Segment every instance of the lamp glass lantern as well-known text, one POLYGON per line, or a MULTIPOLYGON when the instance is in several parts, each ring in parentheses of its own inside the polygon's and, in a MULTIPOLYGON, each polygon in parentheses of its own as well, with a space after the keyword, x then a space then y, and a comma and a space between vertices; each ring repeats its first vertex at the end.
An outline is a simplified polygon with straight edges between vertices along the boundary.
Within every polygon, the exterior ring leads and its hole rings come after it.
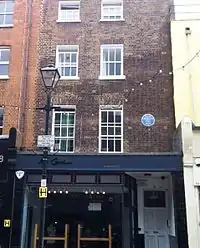
POLYGON ((53 66, 49 66, 47 67, 41 68, 40 70, 42 77, 43 82, 46 89, 49 90, 53 90, 56 86, 58 82, 59 81, 61 76, 60 75, 58 69, 53 66))

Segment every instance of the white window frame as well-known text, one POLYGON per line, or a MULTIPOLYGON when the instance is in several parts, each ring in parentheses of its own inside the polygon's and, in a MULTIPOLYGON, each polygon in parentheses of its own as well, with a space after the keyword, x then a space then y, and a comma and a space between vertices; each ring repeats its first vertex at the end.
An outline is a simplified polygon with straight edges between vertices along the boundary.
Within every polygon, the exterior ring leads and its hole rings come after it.
POLYGON ((123 0, 101 0, 101 17, 100 21, 106 21, 110 22, 115 21, 113 22, 118 21, 125 21, 123 15, 124 17, 123 12, 123 0), (117 19, 107 18, 104 17, 105 5, 109 6, 110 3, 110 5, 115 4, 117 4, 115 5, 120 4, 121 6, 121 18, 117 19))
MULTIPOLYGON (((60 71, 60 73, 61 77, 60 80, 78 80, 81 78, 78 75, 79 67, 78 69, 79 65, 79 46, 77 45, 57 45, 56 50, 56 68, 58 68, 60 70, 59 67, 60 69, 59 60, 59 50, 63 49, 64 50, 77 49, 77 53, 76 51, 77 56, 76 59, 77 57, 76 66, 76 75, 74 76, 62 76, 60 71)), ((69 52, 70 54, 70 51, 69 52)))
POLYGON ((124 45, 122 44, 103 44, 102 46, 101 44, 100 53, 100 73, 99 80, 114 80, 118 79, 121 80, 126 79, 125 75, 124 74, 124 45), (107 76, 103 74, 103 53, 104 49, 108 49, 110 48, 121 49, 121 75, 109 75, 107 76))
MULTIPOLYGON (((73 146, 73 151, 65 151, 67 152, 62 151, 58 151, 58 153, 74 153, 75 151, 75 147, 76 147, 75 143, 76 139, 75 140, 76 134, 75 135, 76 127, 76 107, 74 106, 68 106, 62 105, 64 106, 60 105, 55 105, 52 114, 52 136, 56 135, 55 134, 55 114, 58 113, 74 113, 74 120, 73 129, 74 127, 73 137, 69 136, 69 138, 67 135, 66 139, 68 140, 69 139, 73 139, 74 143, 73 141, 74 148, 73 146), (56 110, 56 107, 60 109, 58 110, 56 110)), ((55 152, 53 148, 52 147, 51 152, 55 152)), ((66 124, 66 128, 68 125, 69 124, 66 124)), ((63 125, 60 125, 60 129, 62 126, 63 125)))
MULTIPOLYGON (((100 106, 99 113, 99 153, 113 154, 121 153, 119 154, 123 153, 123 106, 116 105, 113 105, 109 106, 100 106), (102 136, 101 131, 101 115, 102 111, 106 111, 121 112, 121 135, 104 135, 102 136), (101 142, 102 138, 103 137, 107 138, 109 136, 114 138, 120 138, 121 140, 121 151, 102 151, 101 142)), ((108 121, 107 123, 107 128, 108 126, 108 121)), ((107 147, 108 149, 108 144, 107 147)))
MULTIPOLYGON (((8 72, 9 70, 9 66, 10 62, 8 58, 8 61, 1 61, 0 59, 0 66, 3 65, 8 65, 8 72)), ((9 56, 10 58, 10 53, 11 49, 8 47, 1 47, 0 45, 0 53, 1 55, 1 51, 6 50, 10 51, 9 52, 9 56)), ((8 79, 9 77, 9 75, 7 74, 5 75, 0 75, 0 79, 8 79)))
POLYGON ((76 1, 59 1, 58 12, 58 18, 57 22, 81 22, 80 17, 80 0, 79 1, 75 0, 76 1), (61 9, 62 5, 68 5, 66 6, 74 5, 78 5, 79 7, 79 18, 77 19, 69 19, 65 18, 67 19, 62 19, 61 16, 62 16, 61 13, 62 10, 61 9))
MULTIPOLYGON (((14 23, 14 5, 13 7, 13 11, 11 12, 5 12, 5 9, 4 12, 0 12, 0 15, 3 15, 4 17, 4 23, 2 24, 0 24, 0 28, 3 27, 12 27, 15 25, 13 23, 11 24, 6 24, 5 21, 5 16, 8 15, 13 15, 13 21, 14 23)), ((7 2, 10 2, 8 1, 1 1, 4 2, 7 4, 7 2)), ((14 1, 10 1, 13 2, 14 4, 14 1)))

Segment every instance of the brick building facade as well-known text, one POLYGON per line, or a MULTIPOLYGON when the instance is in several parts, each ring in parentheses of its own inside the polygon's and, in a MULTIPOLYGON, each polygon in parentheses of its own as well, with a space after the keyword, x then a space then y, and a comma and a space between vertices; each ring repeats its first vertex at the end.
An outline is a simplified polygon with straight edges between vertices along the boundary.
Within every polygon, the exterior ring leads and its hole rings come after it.
POLYGON ((36 62, 37 56, 34 55, 37 48, 37 43, 40 27, 40 7, 41 1, 23 0, 17 0, 15 1, 9 0, 0 2, 0 15, 1 19, 0 24, 0 51, 1 55, 0 64, 0 112, 1 118, 0 128, 2 134, 8 134, 8 132, 11 127, 16 127, 18 134, 18 147, 22 146, 22 143, 26 142, 25 135, 31 128, 31 122, 33 108, 26 110, 27 106, 26 105, 33 94, 31 86, 32 80, 34 81, 36 70, 36 62), (28 129, 26 123, 28 122, 28 129), (31 118, 29 118, 30 114, 31 118))
MULTIPOLYGON (((25 170, 25 176, 17 186, 18 193, 23 192, 14 204, 14 213, 22 213, 19 218, 14 217, 14 225, 21 228, 19 238, 10 242, 17 246, 35 248, 38 222, 41 218, 37 193, 41 178, 41 171, 44 162, 37 150, 36 143, 38 135, 44 134, 45 119, 43 110, 38 110, 46 104, 46 96, 39 69, 53 63, 60 70, 61 78, 52 96, 52 103, 54 107, 49 125, 55 140, 55 153, 51 153, 45 161, 49 204, 52 217, 49 221, 63 211, 60 221, 65 225, 81 219, 66 219, 72 214, 68 208, 58 211, 58 206, 67 206, 66 197, 57 199, 63 201, 59 205, 54 197, 57 193, 69 195, 69 203, 75 196, 82 205, 95 195, 97 200, 100 194, 102 205, 111 199, 119 199, 117 208, 118 214, 114 219, 119 221, 116 225, 122 246, 126 248, 132 248, 133 244, 138 248, 156 248, 151 245, 151 236, 145 235, 149 224, 159 232, 152 234, 158 248, 168 248, 187 247, 185 232, 184 214, 178 215, 183 204, 177 204, 173 197, 180 192, 173 181, 180 179, 181 153, 173 153, 172 144, 174 129, 173 86, 171 71, 171 57, 169 15, 170 1, 166 1, 95 0, 74 1, 40 0, 28 2, 29 28, 25 34, 30 34, 26 56, 27 66, 26 83, 20 98, 24 104, 25 114, 19 121, 23 136, 20 143, 15 170, 25 170), (150 209, 144 212, 152 203, 155 208, 161 206, 162 215, 158 216, 159 211, 150 209), (152 114, 146 119, 140 120, 146 114, 152 114), (84 179, 84 192, 81 183, 84 179), (150 202, 156 197, 158 201, 150 202), (159 242, 160 233, 163 239, 159 242), (149 218, 148 213, 155 218, 149 218), (146 223, 147 218, 151 223, 146 223)), ((89 219, 90 212, 86 207, 86 213, 79 213, 79 217, 89 219)), ((73 208, 80 211, 80 203, 73 208)), ((104 213, 109 217, 109 210, 104 213)))
POLYGON ((0 14, 1 18, 0 25, 0 51, 1 55, 0 64, 0 104, 2 112, 2 121, 1 125, 4 134, 8 134, 8 131, 11 126, 18 126, 21 113, 23 107, 20 99, 20 95, 23 94, 25 56, 24 55, 25 46, 24 46, 27 42, 26 32, 27 24, 26 17, 27 19, 27 6, 26 1, 0 1, 0 14))
MULTIPOLYGON (((171 151, 172 137, 174 129, 173 89, 172 78, 168 73, 171 71, 171 53, 169 31, 169 1, 160 2, 155 4, 155 1, 138 2, 124 1, 123 6, 123 20, 107 21, 101 20, 101 10, 102 6, 100 0, 92 2, 88 0, 80 3, 80 21, 64 22, 58 20, 58 7, 59 1, 46 1, 43 6, 44 10, 39 42, 38 51, 39 60, 38 65, 42 67, 56 62, 56 52, 59 45, 76 45, 78 48, 78 74, 79 79, 70 78, 66 80, 64 78, 59 82, 53 97, 53 105, 71 105, 76 107, 76 113, 75 152, 97 153, 99 150, 98 138, 99 134, 99 108, 103 105, 122 105, 124 122, 123 147, 123 152, 162 152, 171 151), (99 80, 100 72, 100 52, 101 46, 108 44, 123 44, 123 67, 125 79, 115 78, 111 79, 99 80), (148 129, 141 124, 141 118, 145 113, 150 113, 155 116, 156 122, 154 126, 148 129), (156 74, 155 78, 151 78, 156 74), (158 72, 162 70, 160 74, 158 72)), ((45 94, 43 90, 39 74, 36 89, 37 106, 40 107, 44 105, 45 94)), ((42 112, 37 111, 35 121, 35 135, 42 134, 44 125, 44 117, 42 112)))

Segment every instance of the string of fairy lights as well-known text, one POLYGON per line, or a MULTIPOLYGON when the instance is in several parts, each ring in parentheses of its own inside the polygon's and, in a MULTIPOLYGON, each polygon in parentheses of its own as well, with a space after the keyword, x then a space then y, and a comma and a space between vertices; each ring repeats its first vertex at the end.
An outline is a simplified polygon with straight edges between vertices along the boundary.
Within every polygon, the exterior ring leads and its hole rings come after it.
MULTIPOLYGON (((136 84, 140 86, 142 86, 146 83, 151 83, 160 76, 162 75, 167 76, 171 76, 175 74, 175 72, 182 70, 184 71, 185 68, 190 64, 197 58, 198 58, 200 54, 200 50, 198 50, 193 57, 186 62, 186 63, 181 66, 177 68, 172 71, 170 71, 165 74, 162 68, 163 68, 162 65, 160 65, 154 74, 143 80, 138 81, 136 84)), ((126 95, 122 101, 128 102, 128 99, 131 94, 131 93, 135 91, 135 89, 136 88, 132 87, 129 89, 125 89, 124 92, 126 95)), ((12 108, 19 109, 19 107, 18 105, 2 104, 1 107, 10 107, 12 108)), ((31 107, 33 108, 28 108, 28 110, 34 110, 38 109, 35 107, 31 107)))

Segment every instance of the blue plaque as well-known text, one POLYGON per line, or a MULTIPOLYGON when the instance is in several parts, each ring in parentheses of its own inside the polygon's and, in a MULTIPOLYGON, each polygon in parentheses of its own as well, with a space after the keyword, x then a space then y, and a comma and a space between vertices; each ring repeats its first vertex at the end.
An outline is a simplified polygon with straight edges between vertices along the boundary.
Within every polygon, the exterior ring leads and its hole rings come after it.
POLYGON ((144 126, 149 127, 153 126, 155 123, 155 117, 151 114, 144 114, 141 119, 141 122, 144 126))

